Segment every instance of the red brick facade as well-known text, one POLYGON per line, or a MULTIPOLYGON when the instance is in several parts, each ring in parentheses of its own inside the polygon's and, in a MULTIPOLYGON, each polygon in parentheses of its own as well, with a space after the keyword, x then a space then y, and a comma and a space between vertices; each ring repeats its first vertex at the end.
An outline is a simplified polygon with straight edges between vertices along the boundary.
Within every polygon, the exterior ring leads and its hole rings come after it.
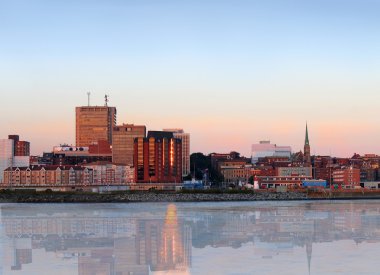
POLYGON ((148 138, 136 138, 134 144, 134 162, 136 181, 138 183, 178 183, 182 182, 182 140, 171 137, 155 137, 148 134, 148 138))

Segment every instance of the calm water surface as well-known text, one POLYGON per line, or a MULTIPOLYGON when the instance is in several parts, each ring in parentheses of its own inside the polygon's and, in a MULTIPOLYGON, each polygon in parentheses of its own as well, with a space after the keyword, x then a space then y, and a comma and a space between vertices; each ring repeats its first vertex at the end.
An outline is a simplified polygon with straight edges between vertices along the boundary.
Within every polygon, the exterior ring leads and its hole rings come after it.
POLYGON ((170 274, 338 274, 380 274, 379 262, 380 248, 380 201, 341 201, 337 202, 264 202, 198 203, 160 204, 155 203, 137 204, 44 204, 37 205, 19 204, 2 204, 0 222, 0 274, 41 274, 120 275, 170 274))

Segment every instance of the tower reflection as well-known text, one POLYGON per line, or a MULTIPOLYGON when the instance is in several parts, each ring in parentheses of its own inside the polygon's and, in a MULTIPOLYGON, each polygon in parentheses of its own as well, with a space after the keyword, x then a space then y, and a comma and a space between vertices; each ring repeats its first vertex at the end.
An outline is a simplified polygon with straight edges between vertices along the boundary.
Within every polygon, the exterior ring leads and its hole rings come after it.
POLYGON ((191 227, 179 223, 177 215, 177 209, 174 204, 170 204, 167 208, 167 210, 164 221, 157 219, 139 221, 139 224, 137 237, 139 256, 139 263, 149 265, 152 271, 157 272, 170 271, 170 274, 187 274, 191 261, 191 227))
MULTIPOLYGON (((1 205, 1 252, 2 274, 53 274, 57 267, 61 274, 105 275, 190 274, 193 268, 193 252, 198 253, 196 258, 199 264, 201 251, 216 251, 216 249, 232 248, 237 255, 245 247, 250 247, 251 253, 244 258, 259 259, 265 263, 272 261, 276 266, 276 260, 285 255, 291 256, 301 248, 303 252, 304 274, 313 274, 313 248, 321 244, 348 240, 357 245, 380 242, 380 204, 361 202, 351 203, 346 202, 333 204, 325 203, 274 204, 260 204, 250 203, 240 206, 236 204, 225 204, 221 206, 212 203, 198 204, 164 205, 140 204, 120 206, 109 205, 93 206, 68 205, 64 206, 54 205, 47 207, 40 205, 1 205)), ((215 257, 211 252, 208 257, 215 257)))

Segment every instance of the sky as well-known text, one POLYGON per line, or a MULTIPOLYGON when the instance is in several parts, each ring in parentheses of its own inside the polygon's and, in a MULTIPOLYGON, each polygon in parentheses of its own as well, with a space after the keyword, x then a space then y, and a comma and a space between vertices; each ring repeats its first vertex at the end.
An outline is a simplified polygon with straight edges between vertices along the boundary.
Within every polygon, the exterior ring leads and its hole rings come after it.
POLYGON ((191 134, 191 151, 204 153, 238 151, 249 157, 252 144, 264 139, 280 145, 290 145, 296 152, 303 148, 306 120, 309 126, 309 134, 312 154, 350 156, 354 153, 380 153, 380 117, 378 111, 380 99, 380 0, 194 0, 188 1, 148 0, 0 0, 0 138, 6 138, 8 134, 21 134, 21 139, 30 141, 32 154, 40 154, 62 143, 75 144, 75 106, 87 105, 87 92, 91 92, 91 105, 104 105, 104 94, 110 95, 109 105, 116 106, 118 111, 117 123, 132 123, 146 125, 149 130, 160 130, 164 128, 182 128, 191 134))

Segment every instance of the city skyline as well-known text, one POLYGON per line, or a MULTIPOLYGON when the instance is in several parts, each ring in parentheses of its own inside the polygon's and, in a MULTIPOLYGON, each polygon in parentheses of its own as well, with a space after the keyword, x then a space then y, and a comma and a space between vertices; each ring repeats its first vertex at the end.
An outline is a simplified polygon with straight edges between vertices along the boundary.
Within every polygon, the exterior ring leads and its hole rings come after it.
MULTIPOLYGON (((294 129, 295 122, 290 129, 285 129, 283 128, 279 129, 284 135, 275 134, 275 136, 279 138, 280 142, 276 142, 269 137, 267 137, 255 140, 245 146, 237 146, 232 142, 223 147, 218 147, 221 150, 212 150, 212 148, 217 148, 214 144, 210 146, 195 144, 191 144, 192 147, 203 148, 204 150, 191 149, 190 154, 201 152, 207 154, 219 152, 227 153, 234 151, 239 152, 243 155, 248 157, 252 156, 251 146, 256 143, 263 141, 269 141, 274 144, 289 145, 293 154, 304 150, 303 142, 304 138, 295 137, 295 133, 303 132, 298 129, 294 129), (302 144, 298 144, 298 140, 302 140, 302 144), (288 135, 295 138, 291 140, 288 135), (294 132, 290 133, 292 129, 294 132)), ((79 106, 73 108, 74 115, 73 130, 71 131, 73 136, 69 136, 67 141, 61 141, 53 144, 52 142, 57 139, 59 135, 55 135, 55 132, 49 132, 50 129, 42 130, 39 134, 44 135, 46 134, 52 138, 46 140, 43 144, 33 139, 28 139, 31 143, 30 149, 31 155, 42 155, 42 153, 51 151, 53 147, 66 144, 71 146, 75 146, 76 133, 75 120, 75 109, 79 106)), ((379 154, 380 149, 375 151, 355 150, 357 151, 348 152, 347 154, 339 152, 336 147, 323 148, 320 152, 317 141, 315 144, 313 138, 310 139, 313 144, 311 151, 311 155, 325 155, 335 157, 351 157, 356 153, 361 155, 370 154, 379 154)), ((0 133, 4 132, 5 137, 11 134, 23 135, 24 136, 31 132, 30 131, 21 129, 15 132, 6 132, 7 129, 1 128, 0 133)), ((130 122, 122 122, 119 117, 116 123, 122 125, 130 122)), ((311 130, 312 136, 315 134, 321 136, 311 130)), ((246 139, 246 137, 237 137, 237 139, 246 139)), ((338 141, 340 137, 336 136, 334 140, 338 141)), ((100 107, 103 105, 99 104, 100 105, 90 105, 93 106, 100 107)), ((184 128, 180 125, 176 125, 177 128, 184 128)), ((141 122, 144 125, 148 125, 148 123, 141 122)), ((151 129, 147 126, 147 130, 156 130, 151 129)), ((195 141, 199 139, 194 136, 195 141)), ((83 107, 87 107, 86 105, 82 105, 83 107)), ((206 131, 206 135, 210 132, 206 131)), ((361 147, 359 143, 357 147, 361 147)), ((347 147, 347 151, 351 148, 347 147)), ((310 124, 310 121, 305 123, 310 124)), ((117 111, 119 111, 116 106, 117 111)), ((158 125, 158 130, 160 129, 158 125)))
POLYGON ((0 45, 0 90, 2 97, 0 104, 1 127, 0 134, 3 138, 15 132, 31 142, 31 153, 37 155, 61 143, 75 144, 75 107, 87 105, 87 92, 92 92, 91 105, 102 106, 104 93, 110 95, 110 105, 118 108, 118 123, 132 123, 146 126, 150 131, 166 128, 182 128, 192 135, 191 152, 227 152, 235 150, 249 157, 251 144, 270 139, 272 143, 291 146, 294 152, 302 150, 304 143, 304 124, 308 120, 311 154, 349 157, 356 153, 380 153, 377 104, 380 98, 378 74, 380 65, 380 24, 377 13, 380 3, 371 0, 357 1, 326 0, 305 2, 300 0, 242 1, 235 3, 227 1, 193 1, 189 4, 172 1, 88 1, 57 3, 41 1, 0 1, 0 34, 3 39, 0 45))

